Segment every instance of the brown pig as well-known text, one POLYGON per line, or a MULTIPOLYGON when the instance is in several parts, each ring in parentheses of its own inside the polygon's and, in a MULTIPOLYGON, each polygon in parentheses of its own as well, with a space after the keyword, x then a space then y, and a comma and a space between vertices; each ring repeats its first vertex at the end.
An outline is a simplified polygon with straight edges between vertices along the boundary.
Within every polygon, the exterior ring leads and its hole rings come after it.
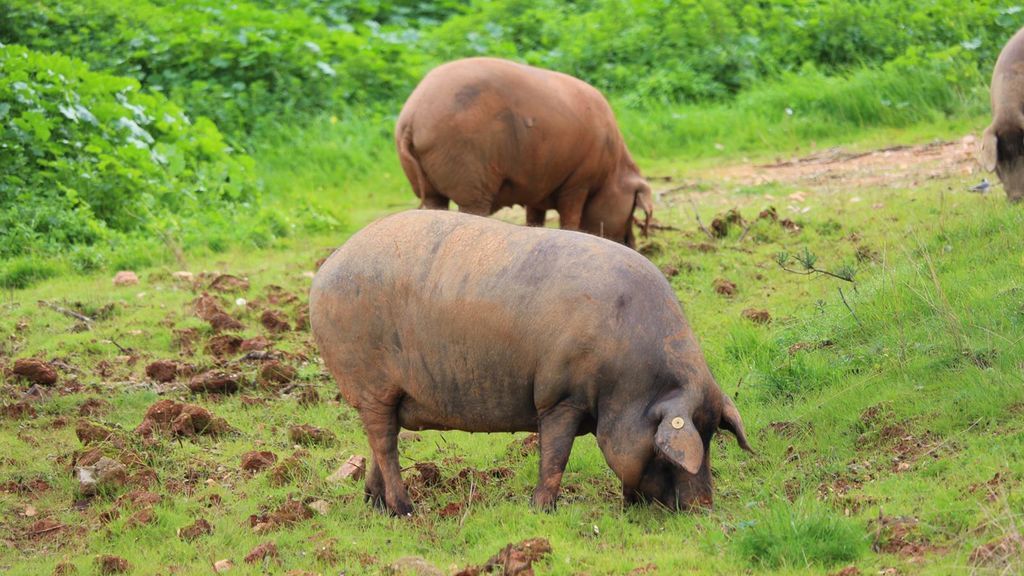
POLYGON ((984 130, 980 145, 980 162, 985 170, 996 172, 1004 187, 1009 201, 1017 202, 1024 198, 1024 28, 1009 40, 1001 52, 994 67, 991 83, 990 94, 993 122, 984 130))
POLYGON ((641 255, 621 245, 583 233, 543 228, 521 227, 482 217, 442 211, 410 211, 381 219, 355 234, 322 265, 313 281, 310 296, 311 328, 323 359, 346 401, 359 411, 374 459, 366 481, 367 498, 401 516, 413 509, 401 477, 396 443, 399 429, 454 429, 475 432, 539 431, 540 475, 531 503, 540 508, 553 507, 575 436, 593 433, 610 468, 621 480, 625 502, 657 501, 674 510, 711 504, 710 442, 717 429, 729 430, 749 450, 741 418, 734 404, 717 386, 672 290, 660 271, 641 255))
POLYGON ((651 190, 629 153, 608 102, 596 88, 569 75, 494 58, 470 58, 443 64, 427 74, 409 97, 397 121, 395 137, 401 165, 424 208, 446 209, 452 199, 463 212, 486 216, 505 206, 525 205, 528 225, 543 226, 547 209, 558 211, 561 228, 581 230, 633 246, 633 214, 636 207, 645 210, 644 231, 649 224, 653 207, 651 190))

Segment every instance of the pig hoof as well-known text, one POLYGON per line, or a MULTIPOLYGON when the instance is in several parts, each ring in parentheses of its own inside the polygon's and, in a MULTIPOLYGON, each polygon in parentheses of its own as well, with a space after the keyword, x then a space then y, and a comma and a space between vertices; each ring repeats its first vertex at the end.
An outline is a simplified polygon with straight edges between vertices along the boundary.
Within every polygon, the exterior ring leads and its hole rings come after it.
POLYGON ((411 503, 400 501, 393 503, 395 504, 388 507, 391 513, 399 517, 408 517, 412 516, 413 508, 411 503))
POLYGON ((541 493, 535 492, 531 501, 531 506, 537 510, 547 512, 553 512, 556 508, 557 495, 552 495, 545 493, 541 493))

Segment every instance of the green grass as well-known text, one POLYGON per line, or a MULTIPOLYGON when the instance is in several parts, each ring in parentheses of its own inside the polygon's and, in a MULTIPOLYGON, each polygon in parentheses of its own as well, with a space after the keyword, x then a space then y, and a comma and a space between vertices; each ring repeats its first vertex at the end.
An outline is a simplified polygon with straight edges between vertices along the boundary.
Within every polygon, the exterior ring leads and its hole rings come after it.
MULTIPOLYGON (((784 572, 818 574, 852 563, 868 574, 890 567, 913 573, 945 574, 967 570, 972 549, 1012 532, 1022 519, 1024 420, 1020 367, 1024 361, 1024 287, 1020 279, 1024 210, 1006 205, 1002 197, 961 194, 962 179, 930 181, 914 189, 849 189, 810 195, 796 235, 762 222, 741 242, 736 231, 704 253, 689 204, 670 197, 658 207, 658 219, 681 230, 658 233, 651 241, 655 264, 680 268, 672 281, 724 391, 736 397, 757 456, 746 455, 724 436, 713 449, 717 507, 709 513, 673 515, 654 508, 621 508, 618 484, 591 437, 578 438, 564 481, 565 491, 557 512, 542 515, 528 508, 538 457, 519 448, 523 435, 425 432, 401 443, 405 479, 415 482, 417 462, 436 463, 443 483, 417 492, 415 518, 406 521, 381 515, 362 503, 360 483, 331 484, 325 478, 352 454, 369 454, 356 414, 337 400, 305 332, 289 332, 274 343, 299 370, 298 389, 283 395, 251 384, 242 394, 216 401, 172 388, 160 396, 142 371, 153 358, 175 358, 203 367, 215 364, 200 344, 213 333, 191 313, 189 303, 200 291, 171 278, 177 263, 142 270, 138 287, 112 288, 109 274, 60 276, 3 296, 1 363, 32 355, 64 361, 62 390, 35 404, 36 419, 0 421, 0 483, 44 478, 53 488, 39 495, 0 493, 4 516, 0 537, 12 543, 0 553, 0 564, 10 574, 46 573, 65 559, 91 574, 95 554, 117 554, 148 574, 177 567, 188 573, 205 572, 213 561, 230 557, 237 573, 262 573, 263 567, 241 562, 248 551, 265 540, 277 543, 281 558, 268 569, 373 574, 401 556, 420 555, 446 571, 481 563, 510 541, 548 537, 555 552, 537 567, 544 574, 620 574, 653 562, 662 573, 784 572), (160 478, 153 524, 130 526, 133 508, 117 504, 116 495, 99 498, 82 510, 71 507, 77 489, 66 464, 82 448, 73 431, 79 403, 94 396, 110 401, 111 410, 95 419, 131 434, 148 405, 164 396, 203 404, 240 432, 224 438, 128 444, 160 478), (294 453, 286 429, 301 422, 327 428, 339 437, 335 447, 312 447, 296 478, 282 486, 270 485, 267 472, 251 477, 238 470, 241 453, 269 449, 282 459, 294 453), (800 252, 805 247, 818 255, 818 266, 828 269, 856 261, 857 248, 868 247, 878 258, 858 264, 856 289, 833 279, 796 276, 780 270, 773 260, 777 251, 800 252), (260 536, 249 527, 248 516, 273 509, 290 498, 328 501, 329 513, 260 536), (921 559, 884 551, 892 536, 876 528, 879 515, 917 519, 906 539, 927 547, 921 559), (36 304, 40 299, 100 317, 90 331, 75 331, 73 320, 36 304), (52 518, 72 527, 47 540, 24 537, 37 518, 52 518), (190 544, 174 534, 199 516, 213 524, 214 533, 190 544), (195 355, 181 354, 172 331, 188 328, 201 332, 195 355), (747 307, 767 308, 774 321, 755 326, 739 315, 747 307), (731 299, 711 290, 718 276, 736 282, 739 292, 731 299), (298 390, 312 387, 324 401, 307 407, 296 402, 298 390), (471 492, 479 496, 449 515, 440 513, 452 502, 469 502, 471 492), (39 512, 30 519, 19 515, 29 503, 39 512), (983 485, 999 473, 992 498, 983 485), (840 285, 857 319, 840 299, 840 285), (790 353, 797 342, 813 345, 790 353)), ((345 228, 356 227, 381 210, 403 209, 416 203, 403 185, 384 184, 399 173, 385 155, 382 169, 346 179, 354 165, 326 161, 336 153, 329 144, 345 130, 327 122, 291 158, 282 154, 263 165, 268 174, 294 166, 276 185, 322 188, 310 197, 346 217, 345 228)), ((187 254, 189 270, 230 272, 251 279, 249 291, 223 298, 223 305, 247 326, 241 336, 268 335, 259 325, 259 311, 237 307, 235 297, 293 315, 297 304, 267 305, 267 286, 278 285, 304 299, 312 265, 346 237, 344 233, 298 228, 269 250, 187 254)), ((700 194, 698 207, 705 220, 733 205, 748 217, 791 190, 779 184, 766 190, 700 194)), ((26 386, 4 375, 0 387, 5 403, 17 399, 26 386)), ((682 175, 699 175, 709 162, 664 164, 682 175)), ((258 364, 237 365, 250 382, 257 380, 258 364)))

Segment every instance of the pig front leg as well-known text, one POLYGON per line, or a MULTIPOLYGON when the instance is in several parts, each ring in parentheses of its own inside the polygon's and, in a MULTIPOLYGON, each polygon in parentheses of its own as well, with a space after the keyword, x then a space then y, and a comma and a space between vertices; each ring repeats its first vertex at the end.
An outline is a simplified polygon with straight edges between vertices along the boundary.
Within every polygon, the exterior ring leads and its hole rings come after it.
POLYGON ((538 425, 540 453, 539 479, 533 495, 531 503, 535 508, 548 511, 553 509, 559 494, 561 482, 576 434, 585 415, 582 410, 567 404, 558 404, 539 415, 538 425))

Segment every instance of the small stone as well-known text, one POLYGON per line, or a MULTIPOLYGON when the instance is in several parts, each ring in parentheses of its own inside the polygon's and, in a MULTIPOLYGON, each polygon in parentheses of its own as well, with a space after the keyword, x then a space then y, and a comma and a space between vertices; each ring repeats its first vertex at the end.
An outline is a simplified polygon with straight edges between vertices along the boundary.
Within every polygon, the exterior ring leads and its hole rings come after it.
POLYGON ((391 563, 387 568, 387 573, 396 576, 445 576, 443 572, 423 558, 418 556, 400 558, 391 563))
POLYGON ((118 271, 113 279, 113 284, 116 286, 124 286, 135 285, 139 283, 139 278, 133 271, 118 271))
POLYGON ((307 505, 308 508, 316 512, 321 515, 327 515, 330 510, 330 504, 324 500, 320 499, 312 502, 307 505))
POLYGON ((366 458, 360 455, 353 455, 333 473, 327 479, 328 482, 337 483, 349 479, 357 481, 364 477, 366 470, 366 458))
POLYGON ((233 562, 229 559, 217 560, 219 561, 214 562, 213 568, 216 573, 223 573, 229 571, 234 567, 233 562))
POLYGON ((113 490, 124 486, 127 482, 127 470, 123 464, 104 456, 99 459, 94 465, 81 467, 77 469, 80 491, 84 496, 91 496, 103 491, 113 490))
POLYGON ((188 271, 177 271, 172 273, 172 277, 176 280, 189 283, 193 282, 194 278, 194 274, 188 271))

